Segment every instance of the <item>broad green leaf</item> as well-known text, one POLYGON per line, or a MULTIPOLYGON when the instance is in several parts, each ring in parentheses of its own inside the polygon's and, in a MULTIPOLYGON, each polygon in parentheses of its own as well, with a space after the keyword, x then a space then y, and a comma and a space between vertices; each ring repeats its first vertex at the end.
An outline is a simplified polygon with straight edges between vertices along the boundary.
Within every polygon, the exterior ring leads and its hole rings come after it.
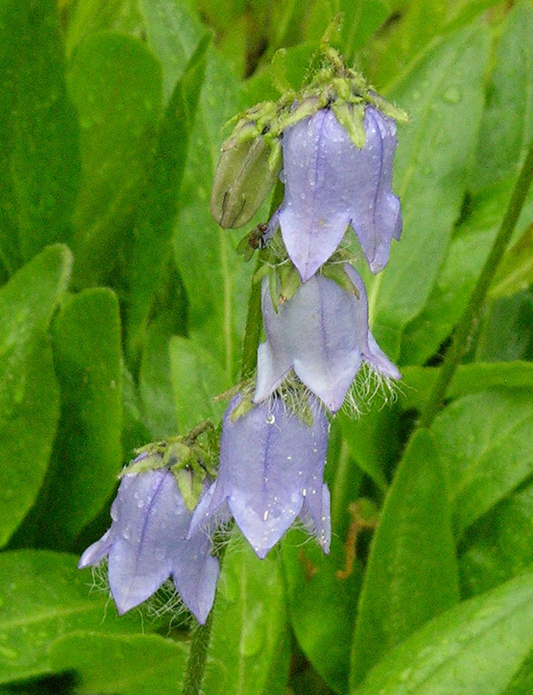
POLYGON ((157 138, 155 155, 148 172, 146 184, 142 193, 133 238, 132 258, 128 263, 128 342, 131 354, 136 355, 140 348, 146 327, 154 307, 156 290, 162 285, 165 269, 171 262, 172 251, 171 238, 178 211, 181 182, 187 158, 189 135, 192 130, 205 71, 205 54, 210 40, 209 36, 200 42, 181 79, 175 86, 163 118, 157 138))
POLYGON ((59 393, 48 336, 49 325, 53 314, 65 291, 69 280, 72 258, 66 246, 55 245, 45 250, 18 272, 0 291, 0 455, 4 464, 0 468, 0 545, 4 545, 35 501, 47 468, 59 417, 59 393))
POLYGON ((65 37, 66 52, 70 56, 78 44, 89 35, 103 31, 110 30, 141 36, 142 30, 142 19, 137 0, 78 0, 77 2, 69 5, 69 14, 65 37))
POLYGON ((77 230, 72 243, 76 259, 75 278, 78 285, 97 284, 109 274, 117 260, 114 250, 136 207, 141 185, 151 158, 156 126, 161 110, 162 89, 161 82, 161 67, 155 56, 138 40, 118 33, 106 32, 89 36, 78 48, 73 57, 68 75, 69 93, 78 110, 81 126, 81 148, 83 171, 83 182, 77 204, 75 218, 77 230))
POLYGON ((0 7, 0 73, 2 77, 2 88, 0 92, 0 248, 3 263, 10 274, 47 245, 58 241, 67 242, 71 236, 71 220, 79 182, 79 128, 75 112, 67 97, 64 72, 64 59, 56 3, 52 0, 43 0, 39 3, 29 0, 5 0, 0 7))
POLYGON ((505 254, 493 279, 491 287, 489 291, 489 296, 494 297, 505 297, 513 294, 521 290, 524 290, 533 285, 533 224, 530 224, 526 229, 520 238, 505 254))
MULTIPOLYGON (((451 332, 464 309, 499 226, 527 146, 533 137, 533 78, 529 66, 533 60, 533 8, 527 3, 518 3, 509 16, 499 40, 493 73, 487 88, 487 100, 481 123, 476 154, 468 179, 468 188, 474 193, 467 201, 446 258, 422 313, 407 326, 402 342, 402 363, 423 363, 438 350, 439 346, 451 332)), ((533 195, 531 195, 521 218, 530 223, 533 209, 533 195)), ((520 221, 517 234, 524 232, 520 221)))
POLYGON ((54 469, 45 494, 48 505, 42 512, 41 540, 48 539, 57 547, 68 547, 70 542, 101 510, 116 485, 116 476, 122 464, 121 430, 122 426, 121 382, 121 334, 118 302, 114 293, 108 288, 95 288, 83 291, 65 301, 53 325, 54 364, 61 389, 61 417, 55 449, 54 469))
POLYGON ((519 671, 515 675, 502 695, 529 695, 533 690, 533 655, 531 652, 530 654, 523 663, 519 671))
POLYGON ((224 400, 213 401, 213 398, 221 394, 231 386, 221 365, 212 354, 190 339, 176 336, 171 339, 169 349, 172 380, 179 433, 185 434, 192 428, 203 420, 211 420, 215 423, 219 422, 227 404, 224 400))
POLYGON ((529 484, 525 489, 518 491, 502 501, 471 526, 461 545, 466 546, 460 558, 460 567, 463 592, 468 596, 475 595, 484 592, 521 573, 529 566, 533 566, 533 487, 529 484))
POLYGON ((466 528, 512 491, 533 472, 533 391, 526 388, 512 390, 496 389, 468 396, 451 404, 434 421, 432 431, 436 441, 440 460, 448 479, 448 489, 453 512, 454 528, 459 536, 466 528))
POLYGON ((292 628, 301 648, 316 670, 336 692, 346 692, 348 684, 347 664, 350 658, 350 644, 354 626, 357 600, 361 577, 361 571, 357 560, 352 567, 346 567, 346 553, 353 549, 345 548, 337 536, 333 534, 330 554, 326 556, 315 542, 309 542, 308 534, 304 531, 294 530, 289 532, 283 542, 283 564, 287 581, 287 599, 292 628), (339 577, 336 572, 344 573, 339 577))
POLYGON ((152 323, 146 334, 139 374, 139 391, 144 421, 149 430, 152 439, 164 439, 170 435, 175 434, 177 429, 176 407, 171 376, 171 365, 169 355, 169 347, 171 338, 170 317, 163 315, 152 323))
POLYGON ((477 360, 489 362, 520 360, 531 360, 533 356, 533 335, 531 329, 533 322, 533 289, 525 292, 519 292, 509 297, 504 297, 488 302, 480 324, 475 354, 477 360))
POLYGON ((202 690, 204 695, 234 695, 283 695, 285 691, 284 678, 288 671, 288 662, 286 612, 280 557, 272 552, 264 561, 257 558, 248 544, 236 535, 226 551, 214 611, 211 643, 208 652, 205 678, 202 690), (283 672, 278 675, 278 687, 273 688, 269 675, 274 665, 279 669, 283 663, 283 672))
POLYGON ((386 41, 378 35, 371 46, 372 51, 371 55, 374 66, 372 79, 381 85, 387 85, 403 73, 408 70, 414 59, 420 55, 434 37, 441 33, 446 20, 446 3, 441 0, 412 0, 406 3, 396 18, 388 27, 386 41))
POLYGON ((501 695, 533 645, 533 574, 529 573, 513 580, 490 592, 461 603, 428 623, 386 656, 371 672, 361 687, 354 691, 353 695, 501 695))
POLYGON ((342 14, 342 21, 339 40, 341 51, 345 60, 349 64, 353 63, 358 57, 361 50, 365 45, 370 37, 378 28, 386 18, 388 13, 387 3, 380 0, 359 0, 355 2, 351 0, 341 0, 340 7, 342 14))
POLYGON ((388 483, 384 472, 394 461, 399 450, 398 433, 398 411, 385 404, 375 401, 371 406, 368 412, 363 412, 359 418, 355 419, 343 412, 339 413, 338 419, 344 438, 348 445, 351 454, 363 471, 368 474, 379 488, 384 491, 387 489, 388 483))
MULTIPOLYGON (((447 398, 456 398, 498 387, 517 388, 528 388, 533 389, 533 363, 522 361, 511 362, 481 363, 481 362, 459 365, 447 392, 447 398)), ((402 384, 403 388, 400 398, 403 409, 421 409, 428 398, 438 374, 439 368, 414 366, 404 368, 402 384)))
POLYGON ((518 2, 508 17, 499 40, 494 71, 488 89, 488 99, 481 126, 475 165, 472 174, 472 187, 475 192, 493 188, 495 184, 517 176, 519 163, 524 160, 528 148, 533 138, 533 77, 530 67, 530 62, 533 58, 533 8, 530 2, 518 2))
POLYGON ((470 164, 474 151, 483 105, 483 83, 488 51, 487 35, 483 27, 477 25, 457 32, 438 44, 433 51, 396 86, 390 97, 409 112, 410 123, 400 130, 396 166, 395 190, 402 200, 404 227, 401 243, 394 242, 387 270, 375 279, 369 289, 369 302, 377 340, 391 358, 396 359, 399 354, 401 334, 406 324, 418 314, 426 302, 444 257, 454 224, 460 211, 470 164))
POLYGON ((53 643, 50 658, 53 671, 74 670, 79 680, 76 685, 76 695, 92 695, 97 692, 101 695, 166 695, 180 692, 187 653, 186 645, 158 635, 126 635, 122 636, 97 634, 89 632, 76 632, 60 639, 53 643))
POLYGON ((182 194, 184 201, 174 237, 174 250, 177 266, 184 283, 189 301, 189 318, 190 334, 204 347, 212 352, 223 364, 228 377, 235 374, 240 353, 245 320, 250 278, 253 270, 252 264, 245 264, 234 249, 236 239, 240 239, 242 232, 232 233, 218 227, 211 217, 208 205, 213 174, 218 158, 219 147, 223 138, 223 123, 238 111, 236 85, 225 65, 210 51, 205 84, 192 138, 186 177, 182 194))
POLYGON ((76 567, 77 558, 71 555, 42 551, 22 550, 1 553, 0 561, 0 683, 5 683, 52 672, 49 649, 56 640, 76 630, 91 630, 97 632, 127 633, 140 629, 139 621, 132 614, 119 619, 113 606, 107 599, 107 593, 90 592, 91 576, 89 571, 80 572, 76 567))
POLYGON ((190 7, 185 3, 174 0, 140 0, 148 44, 158 57, 163 67, 163 85, 164 103, 166 104, 186 67, 188 61, 196 50, 200 40, 205 33, 205 29, 197 19, 192 15, 190 7))
POLYGON ((459 597, 457 564, 451 526, 451 516, 446 494, 445 479, 439 463, 434 441, 428 431, 422 429, 413 438, 401 461, 382 510, 381 520, 373 539, 360 600, 352 651, 352 668, 350 682, 353 689, 366 673, 388 651, 432 618, 456 603, 459 597))

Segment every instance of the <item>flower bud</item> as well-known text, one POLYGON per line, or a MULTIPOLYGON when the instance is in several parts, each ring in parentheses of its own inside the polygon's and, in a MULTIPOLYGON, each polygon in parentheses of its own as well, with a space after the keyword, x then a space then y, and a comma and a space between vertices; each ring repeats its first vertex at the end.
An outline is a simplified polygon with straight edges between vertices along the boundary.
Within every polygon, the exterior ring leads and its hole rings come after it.
POLYGON ((238 228, 247 223, 259 209, 275 182, 281 168, 281 149, 277 141, 268 141, 262 134, 251 139, 234 136, 223 146, 215 175, 210 202, 211 214, 222 228, 238 228))

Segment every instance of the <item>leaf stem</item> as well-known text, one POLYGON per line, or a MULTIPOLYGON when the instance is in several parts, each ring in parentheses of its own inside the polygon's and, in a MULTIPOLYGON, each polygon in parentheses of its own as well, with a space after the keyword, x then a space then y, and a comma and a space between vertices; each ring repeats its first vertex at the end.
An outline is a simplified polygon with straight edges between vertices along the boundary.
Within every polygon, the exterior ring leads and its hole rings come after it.
POLYGON ((532 142, 514 188, 499 230, 492 247, 464 313, 456 327, 451 346, 447 352, 433 388, 417 425, 421 428, 430 426, 441 407, 445 397, 447 389, 464 354, 474 326, 495 274, 509 242, 518 220, 533 178, 533 142, 532 142))

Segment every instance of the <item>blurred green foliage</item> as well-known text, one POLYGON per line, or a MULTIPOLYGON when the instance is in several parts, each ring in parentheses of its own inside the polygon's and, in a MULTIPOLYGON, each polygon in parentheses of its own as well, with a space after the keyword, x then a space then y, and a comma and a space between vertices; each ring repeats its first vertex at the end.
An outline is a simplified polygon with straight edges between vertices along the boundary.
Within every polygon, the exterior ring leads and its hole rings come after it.
MULTIPOLYGON (((209 215, 210 188, 227 119, 257 101, 275 97, 281 69, 295 86, 332 21, 331 43, 383 93, 409 113, 410 124, 400 127, 394 186, 402 201, 405 229, 386 270, 372 279, 366 272, 373 329, 386 352, 399 361, 405 377, 395 403, 376 401, 358 421, 342 413, 332 427, 327 473, 332 496, 334 540, 327 558, 296 528, 261 562, 235 533, 229 543, 217 598, 204 695, 319 695, 325 693, 369 695, 531 695, 533 684, 533 422, 532 193, 528 197, 512 245, 500 266, 465 360, 449 388, 447 403, 430 428, 405 445, 493 240, 533 133, 533 2, 479 0, 113 0, 1 0, 0 9, 0 531, 0 693, 157 694, 179 692, 188 649, 188 619, 170 613, 164 598, 119 619, 98 579, 75 569, 77 555, 106 528, 118 470, 146 440, 182 433, 206 417, 217 423, 226 404, 211 399, 237 383, 252 266, 234 251, 242 234, 221 230, 209 215)), ((267 218, 268 200, 246 230, 267 218)))

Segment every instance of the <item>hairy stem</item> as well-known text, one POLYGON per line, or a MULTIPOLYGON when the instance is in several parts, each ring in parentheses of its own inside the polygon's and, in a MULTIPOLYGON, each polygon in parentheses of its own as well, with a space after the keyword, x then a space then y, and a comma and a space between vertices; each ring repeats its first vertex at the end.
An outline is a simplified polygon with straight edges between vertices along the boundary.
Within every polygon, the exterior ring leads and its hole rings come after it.
POLYGON ((419 422, 419 427, 429 427, 440 409, 446 394, 447 389, 464 354, 474 326, 496 271, 509 242, 521 212, 533 178, 533 142, 530 147, 511 196, 510 201, 499 230, 471 297, 462 317, 457 325, 451 345, 446 355, 419 422))

